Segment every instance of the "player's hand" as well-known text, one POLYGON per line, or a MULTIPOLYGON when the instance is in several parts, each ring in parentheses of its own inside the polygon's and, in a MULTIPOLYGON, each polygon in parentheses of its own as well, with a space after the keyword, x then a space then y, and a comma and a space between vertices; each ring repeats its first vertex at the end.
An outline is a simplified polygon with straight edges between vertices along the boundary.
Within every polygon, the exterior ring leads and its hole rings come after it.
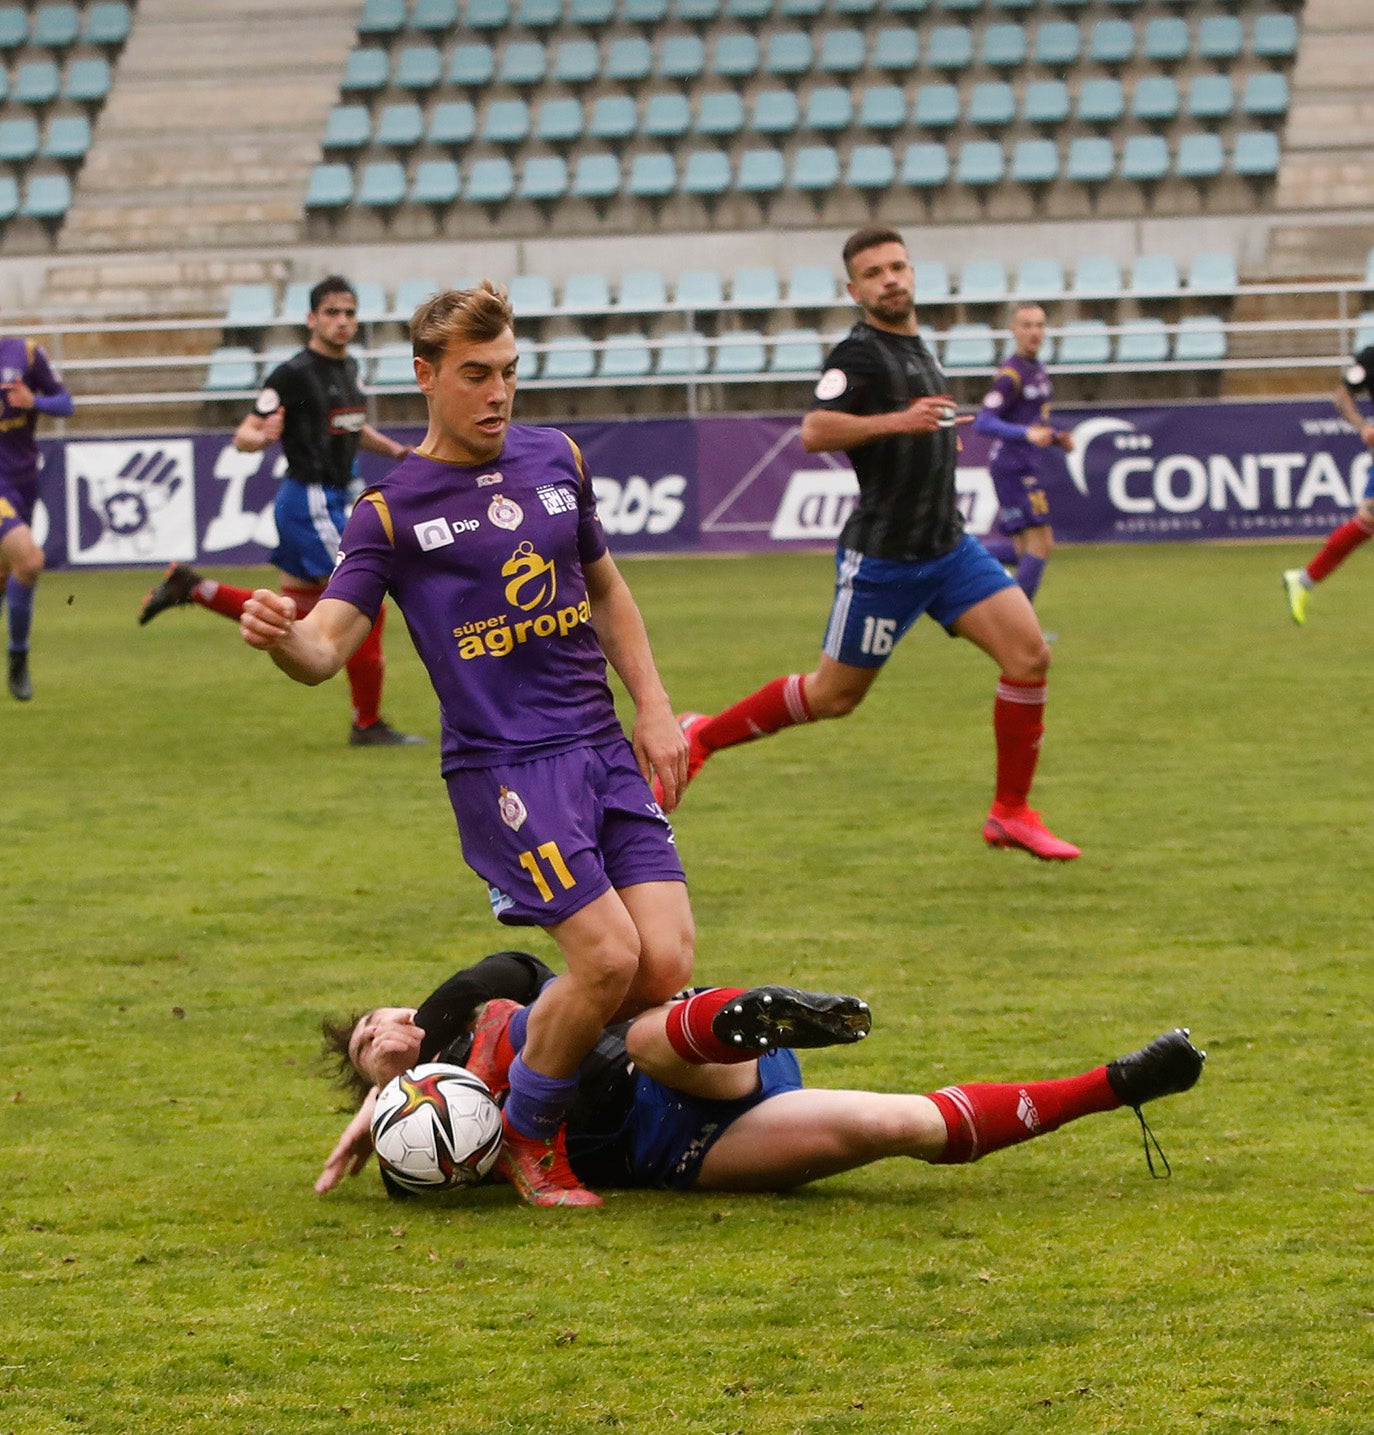
POLYGON ((1072 452, 1075 447, 1072 432, 1055 430, 1053 436, 1053 441, 1059 448, 1066 452, 1072 452))
POLYGON ((23 410, 29 410, 35 407, 35 395, 28 385, 21 380, 15 380, 2 386, 4 390, 6 400, 11 408, 23 410))
POLYGON ((1027 440, 1038 448, 1046 448, 1054 442, 1054 432, 1048 424, 1039 423, 1027 426, 1026 433, 1027 440))
POLYGON ((270 444, 280 439, 284 428, 285 410, 280 408, 271 414, 261 419, 261 433, 265 444, 270 444))
POLYGON ((673 812, 687 781, 689 744, 670 707, 662 706, 637 714, 632 743, 639 769, 647 781, 657 776, 663 792, 662 806, 665 812, 673 812))
POLYGON ((1361 437, 1366 446, 1374 448, 1374 423, 1369 423, 1364 425, 1361 431, 1361 437))
POLYGON ((297 616, 296 603, 291 597, 265 589, 255 590, 245 604, 240 621, 241 637, 252 647, 265 651, 277 646, 289 635, 297 616))
POLYGON ((315 1192, 323 1194, 337 1186, 345 1175, 355 1176, 361 1172, 372 1152, 371 1122, 378 1090, 374 1087, 359 1110, 350 1121, 326 1161, 314 1184, 315 1192))
POLYGON ((958 416, 956 400, 950 395, 924 397, 913 400, 907 409, 899 411, 900 432, 916 434, 927 434, 973 422, 974 415, 958 416))

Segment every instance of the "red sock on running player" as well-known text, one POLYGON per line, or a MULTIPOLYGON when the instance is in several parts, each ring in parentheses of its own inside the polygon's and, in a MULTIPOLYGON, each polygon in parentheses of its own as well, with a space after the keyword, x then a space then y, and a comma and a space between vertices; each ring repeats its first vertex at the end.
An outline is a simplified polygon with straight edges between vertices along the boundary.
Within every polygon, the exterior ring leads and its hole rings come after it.
POLYGON ((995 803, 1009 809, 1026 807, 1037 763, 1044 726, 1043 717, 1046 695, 1046 682, 1019 682, 1002 675, 997 688, 994 709, 994 728, 997 753, 995 803))
POLYGON ((212 579, 203 579, 192 589, 191 600, 197 604, 236 621, 242 616, 244 605, 251 596, 251 590, 220 583, 212 579))
POLYGON ((757 1050, 746 1050, 720 1041, 712 1032, 712 1023, 716 1015, 731 1001, 742 994, 744 989, 718 988, 699 993, 670 1007, 666 1022, 666 1037, 673 1051, 689 1064, 727 1063, 735 1064, 755 1059, 759 1054, 757 1050))
POLYGON ((988 1154, 1050 1132, 1079 1117, 1114 1110, 1122 1104, 1110 1086, 1105 1065, 1076 1077, 1027 1083, 980 1083, 946 1088, 928 1095, 940 1110, 948 1131, 945 1151, 933 1161, 937 1164, 957 1164, 974 1161, 988 1154))
POLYGON ((791 726, 810 722, 814 719, 805 699, 803 675, 796 674, 778 678, 696 728, 692 736, 709 752, 752 741, 791 726))
POLYGON ((1306 572, 1314 583, 1322 581, 1343 562, 1350 553, 1374 536, 1374 527, 1360 515, 1337 527, 1328 537, 1323 547, 1307 565, 1306 572))
POLYGON ((375 724, 380 718, 380 706, 385 666, 381 641, 386 609, 382 609, 364 642, 346 666, 351 692, 355 726, 364 729, 375 724))

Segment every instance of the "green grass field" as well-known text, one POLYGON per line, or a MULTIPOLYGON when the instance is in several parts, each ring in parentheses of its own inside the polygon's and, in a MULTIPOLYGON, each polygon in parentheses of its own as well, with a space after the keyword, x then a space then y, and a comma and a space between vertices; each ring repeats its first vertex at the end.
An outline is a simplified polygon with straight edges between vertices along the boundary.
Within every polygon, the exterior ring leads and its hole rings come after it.
MULTIPOLYGON (((698 980, 776 980, 859 991, 875 1008, 870 1042, 806 1060, 815 1083, 923 1091, 955 1081, 1070 1074, 1186 1023, 1212 1058, 1197 1090, 1149 1109, 1174 1179, 1150 1180, 1132 1115, 1119 1111, 961 1169, 892 1162, 781 1198, 612 1193, 600 1213, 532 1212, 501 1187, 427 1204, 390 1205, 370 1172, 324 1200, 310 1186, 345 1117, 315 1058, 319 1014, 419 998, 458 964, 506 942, 462 863, 434 752, 348 750, 345 689, 294 687, 213 614, 175 611, 143 631, 132 620, 148 575, 53 572, 44 581, 35 631, 33 703, 0 702, 5 863, 0 918, 6 992, 0 1120, 0 1433, 516 1432, 520 1435, 1119 1432, 1371 1432, 1374 1419, 1374 1173, 1370 1137, 1370 688, 1365 664, 1370 568, 1358 558, 1316 596, 1306 630, 1289 623, 1276 577, 1296 547, 1061 550, 1051 567, 1040 608, 1059 636, 1036 803, 1085 856, 1067 867, 983 848, 978 831, 991 792, 991 664, 923 624, 854 717, 719 755, 692 788, 676 823, 699 921, 698 980)), ((626 563, 676 703, 711 710, 814 659, 830 596, 828 557, 626 563)), ((428 683, 394 619, 386 712, 399 725, 438 735, 428 683)))

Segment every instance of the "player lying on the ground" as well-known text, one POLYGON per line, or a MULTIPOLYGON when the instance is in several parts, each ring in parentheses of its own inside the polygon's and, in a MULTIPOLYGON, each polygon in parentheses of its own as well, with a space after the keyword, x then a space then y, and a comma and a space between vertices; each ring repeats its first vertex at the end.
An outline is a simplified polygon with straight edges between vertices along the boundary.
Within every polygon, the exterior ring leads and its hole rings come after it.
MULTIPOLYGON (((897 1155, 940 1164, 964 1163, 1053 1130, 1076 1118, 1187 1091, 1198 1081, 1205 1057, 1180 1029, 1166 1033, 1136 1052, 1072 1078, 953 1086, 923 1095, 804 1088, 794 1049, 857 1041, 869 1030, 867 1005, 856 999, 761 986, 752 990, 707 989, 608 1029, 582 1070, 580 1092, 568 1118, 567 1154, 580 1179, 593 1186, 750 1191, 782 1190, 897 1155)), ((500 952, 455 975, 417 1008, 382 1007, 340 1024, 325 1023, 327 1046, 339 1059, 340 1079, 363 1100, 315 1182, 321 1194, 362 1169, 372 1149, 370 1123, 377 1089, 418 1062, 438 1060, 466 1066, 500 1096, 510 1062, 523 1041, 526 1007, 553 973, 529 953, 500 952)))

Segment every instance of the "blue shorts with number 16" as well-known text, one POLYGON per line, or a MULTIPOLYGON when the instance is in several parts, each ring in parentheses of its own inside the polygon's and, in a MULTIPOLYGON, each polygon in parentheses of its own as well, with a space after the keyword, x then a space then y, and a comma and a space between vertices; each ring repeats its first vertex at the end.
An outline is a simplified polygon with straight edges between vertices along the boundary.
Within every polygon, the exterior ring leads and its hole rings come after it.
POLYGON ((966 535, 950 553, 929 561, 907 562, 879 559, 841 547, 836 554, 836 593, 822 651, 833 660, 855 667, 875 668, 883 665, 897 643, 924 612, 950 632, 959 618, 976 604, 1015 583, 978 540, 966 535))

